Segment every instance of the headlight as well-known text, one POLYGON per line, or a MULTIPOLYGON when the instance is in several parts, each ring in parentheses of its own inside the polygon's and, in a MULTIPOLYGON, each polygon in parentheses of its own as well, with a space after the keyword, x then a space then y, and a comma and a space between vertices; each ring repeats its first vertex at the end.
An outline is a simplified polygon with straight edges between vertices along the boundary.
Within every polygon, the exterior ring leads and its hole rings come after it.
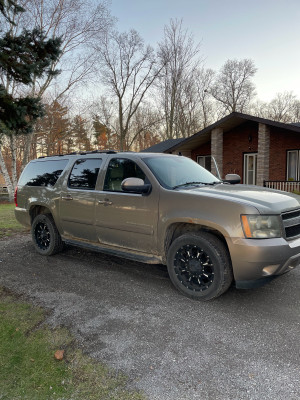
POLYGON ((275 238, 282 237, 281 220, 279 216, 269 215, 241 215, 241 220, 244 233, 246 238, 260 239, 271 238, 275 238))

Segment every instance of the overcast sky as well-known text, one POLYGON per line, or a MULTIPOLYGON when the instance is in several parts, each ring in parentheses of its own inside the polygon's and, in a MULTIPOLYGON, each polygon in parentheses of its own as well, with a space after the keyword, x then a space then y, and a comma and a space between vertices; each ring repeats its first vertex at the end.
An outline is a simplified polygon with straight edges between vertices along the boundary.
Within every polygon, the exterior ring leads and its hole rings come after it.
POLYGON ((202 43, 202 54, 205 59, 205 66, 216 70, 220 68, 227 59, 233 59, 252 58, 258 70, 255 76, 255 80, 258 98, 264 101, 270 101, 278 92, 291 91, 300 99, 300 0, 157 0, 111 0, 111 6, 112 14, 118 18, 118 29, 122 31, 134 28, 139 32, 146 42, 154 46, 163 36, 164 25, 168 23, 171 18, 183 19, 183 25, 193 33, 196 41, 202 43))

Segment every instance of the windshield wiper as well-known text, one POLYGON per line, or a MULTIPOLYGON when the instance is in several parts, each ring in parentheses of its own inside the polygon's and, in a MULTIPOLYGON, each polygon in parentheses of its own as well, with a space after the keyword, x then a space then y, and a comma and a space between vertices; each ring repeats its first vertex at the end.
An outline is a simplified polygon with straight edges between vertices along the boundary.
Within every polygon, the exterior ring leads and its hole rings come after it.
POLYGON ((188 182, 177 185, 172 188, 173 189, 174 189, 185 186, 192 185, 196 185, 200 184, 205 185, 212 185, 220 182, 210 182, 212 183, 204 182, 199 182, 193 181, 195 182, 188 182))

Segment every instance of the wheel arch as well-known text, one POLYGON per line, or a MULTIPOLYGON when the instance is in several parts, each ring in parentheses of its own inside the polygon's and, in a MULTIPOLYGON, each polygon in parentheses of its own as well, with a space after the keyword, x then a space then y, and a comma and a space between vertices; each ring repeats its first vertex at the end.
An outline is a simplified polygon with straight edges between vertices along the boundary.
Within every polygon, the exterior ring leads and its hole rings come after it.
POLYGON ((169 247, 175 239, 182 235, 186 233, 207 232, 213 235, 223 242, 226 248, 231 262, 231 258, 227 242, 223 234, 218 230, 208 226, 204 225, 187 223, 183 222, 176 222, 169 225, 166 231, 164 245, 164 261, 166 261, 169 247))
POLYGON ((34 205, 32 205, 29 210, 30 220, 31 224, 36 216, 40 214, 50 214, 53 218, 53 216, 50 210, 47 206, 36 204, 34 205))

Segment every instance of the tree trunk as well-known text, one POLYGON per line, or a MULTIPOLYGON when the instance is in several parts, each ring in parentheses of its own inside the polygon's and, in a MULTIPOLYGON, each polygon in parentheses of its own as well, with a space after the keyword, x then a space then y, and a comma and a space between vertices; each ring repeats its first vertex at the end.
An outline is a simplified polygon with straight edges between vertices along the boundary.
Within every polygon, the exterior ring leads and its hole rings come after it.
POLYGON ((12 134, 10 137, 10 143, 12 162, 12 172, 11 170, 12 175, 12 179, 11 179, 13 187, 16 187, 17 185, 17 159, 16 161, 17 155, 16 142, 16 138, 15 134, 12 134))
POLYGON ((6 185, 8 190, 9 200, 10 201, 12 202, 14 198, 14 188, 11 180, 6 166, 5 163, 1 149, 0 150, 0 165, 4 178, 6 185))
POLYGON ((22 171, 25 167, 29 161, 29 158, 31 146, 33 138, 34 133, 33 132, 26 135, 25 140, 24 152, 22 164, 21 171, 22 173, 22 171))

